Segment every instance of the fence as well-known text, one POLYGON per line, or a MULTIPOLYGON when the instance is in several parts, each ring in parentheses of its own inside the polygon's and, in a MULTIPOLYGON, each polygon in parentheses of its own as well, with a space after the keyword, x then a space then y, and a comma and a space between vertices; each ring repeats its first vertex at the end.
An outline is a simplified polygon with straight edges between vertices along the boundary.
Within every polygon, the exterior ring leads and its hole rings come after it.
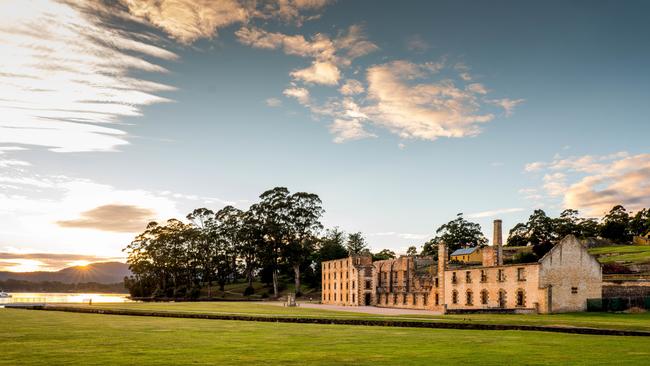
POLYGON ((650 297, 611 297, 613 298, 591 299, 587 299, 587 311, 604 311, 617 312, 624 311, 635 308, 650 310, 650 297))

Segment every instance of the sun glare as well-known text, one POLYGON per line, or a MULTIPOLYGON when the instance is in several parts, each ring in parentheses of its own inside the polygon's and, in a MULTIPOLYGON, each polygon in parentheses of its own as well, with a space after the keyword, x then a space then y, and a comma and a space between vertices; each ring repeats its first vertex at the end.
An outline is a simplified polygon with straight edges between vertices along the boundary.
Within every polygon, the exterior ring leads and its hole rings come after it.
POLYGON ((13 259, 10 261, 16 264, 8 266, 4 269, 11 272, 31 272, 35 271, 42 270, 42 266, 45 265, 40 261, 36 260, 24 259, 13 259))
POLYGON ((75 260, 77 261, 70 262, 69 265, 70 266, 84 267, 88 266, 91 262, 90 262, 86 260, 75 260))

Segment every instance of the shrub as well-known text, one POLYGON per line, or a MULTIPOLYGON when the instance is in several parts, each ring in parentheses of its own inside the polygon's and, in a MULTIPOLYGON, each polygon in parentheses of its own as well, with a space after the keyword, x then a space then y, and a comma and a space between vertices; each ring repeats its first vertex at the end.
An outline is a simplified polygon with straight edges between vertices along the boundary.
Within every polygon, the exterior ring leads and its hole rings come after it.
POLYGON ((243 293, 244 296, 249 296, 253 294, 254 294, 255 291, 253 287, 251 286, 247 286, 249 287, 246 287, 243 293))

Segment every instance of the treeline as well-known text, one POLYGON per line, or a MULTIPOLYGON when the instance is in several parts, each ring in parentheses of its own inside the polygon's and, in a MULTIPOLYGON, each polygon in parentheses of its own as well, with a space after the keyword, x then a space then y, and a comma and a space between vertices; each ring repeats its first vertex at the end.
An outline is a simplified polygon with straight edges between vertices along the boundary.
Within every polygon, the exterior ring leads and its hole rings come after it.
MULTIPOLYGON (((253 282, 257 277, 272 286, 273 295, 277 296, 280 290, 280 277, 293 278, 296 293, 300 295, 302 278, 315 288, 320 282, 320 261, 343 258, 350 253, 359 253, 366 250, 365 241, 360 233, 348 235, 337 229, 326 230, 324 234, 321 219, 324 212, 320 198, 315 194, 302 192, 290 193, 285 187, 277 187, 261 194, 259 202, 255 203, 246 211, 228 205, 217 212, 204 208, 199 208, 187 215, 187 223, 174 218, 162 224, 153 222, 124 249, 128 255, 128 263, 133 275, 125 279, 125 285, 133 297, 156 297, 195 298, 199 296, 201 289, 207 287, 208 296, 212 296, 212 285, 218 285, 223 294, 226 284, 243 279, 249 283, 243 295, 250 295, 254 293, 253 282)), ((395 255, 389 251, 381 251, 380 257, 395 255)))
POLYGON ((542 210, 535 210, 530 216, 526 222, 517 224, 510 230, 507 245, 516 246, 529 245, 533 246, 533 250, 538 256, 542 256, 556 243, 567 235, 572 234, 579 238, 599 238, 607 240, 615 244, 630 244, 634 236, 646 235, 650 230, 650 209, 642 209, 635 213, 629 212, 621 205, 616 205, 600 219, 580 217, 578 210, 568 209, 562 211, 559 217, 550 217, 542 210))
MULTIPOLYGON (((628 211, 621 205, 616 205, 600 219, 581 217, 578 211, 573 209, 566 209, 557 217, 550 217, 542 210, 538 209, 531 214, 526 222, 516 224, 509 232, 506 245, 511 246, 531 246, 536 258, 525 258, 528 260, 540 258, 553 247, 556 243, 567 235, 572 234, 580 239, 593 238, 601 238, 616 244, 629 244, 634 236, 641 236, 650 232, 650 209, 643 209, 633 213, 628 211)), ((421 255, 437 255, 437 243, 444 240, 450 251, 469 246, 482 246, 487 244, 488 240, 484 235, 479 224, 466 220, 461 212, 454 220, 440 226, 436 231, 436 235, 422 246, 421 255)), ((414 254, 418 252, 414 246, 409 248, 408 254, 414 254)))
POLYGON ((105 284, 93 282, 81 283, 76 283, 72 284, 55 281, 45 281, 35 282, 22 280, 8 279, 0 282, 0 289, 9 292, 42 292, 69 293, 81 292, 104 293, 124 293, 126 289, 123 283, 105 284))

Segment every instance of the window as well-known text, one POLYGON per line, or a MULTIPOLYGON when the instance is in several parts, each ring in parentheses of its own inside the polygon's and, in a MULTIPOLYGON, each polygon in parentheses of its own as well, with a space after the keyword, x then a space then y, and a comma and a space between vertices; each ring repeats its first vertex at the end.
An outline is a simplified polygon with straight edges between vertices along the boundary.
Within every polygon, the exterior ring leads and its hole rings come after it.
POLYGON ((439 287, 439 280, 437 276, 435 279, 435 286, 436 288, 439 287))
POLYGON ((349 302, 349 294, 346 294, 346 302, 349 302))
POLYGON ((467 290, 466 295, 466 305, 471 306, 473 305, 473 292, 471 290, 467 290))
POLYGON ((334 283, 334 290, 336 290, 336 283, 334 283))
POLYGON ((385 297, 385 304, 388 305, 388 294, 386 294, 385 297))
POLYGON ((336 272, 333 273, 333 278, 336 279, 336 272))
POLYGON ((518 281, 524 281, 526 280, 525 275, 525 268, 517 268, 517 275, 518 281))
POLYGON ((498 272, 498 277, 497 277, 499 282, 501 282, 505 281, 505 276, 504 271, 503 269, 499 269, 498 272))
MULTIPOLYGON (((435 305, 439 305, 439 295, 437 292, 435 295, 435 305)), ((425 306, 427 302, 427 298, 425 293, 424 298, 424 304, 425 306)))
POLYGON ((394 294, 393 299, 393 304, 396 305, 397 303, 397 294, 394 294))
POLYGON ((481 282, 487 282, 487 275, 485 270, 481 270, 481 282))
POLYGON ((366 281, 365 284, 365 288, 367 289, 371 289, 372 285, 371 286, 371 281, 366 281))
POLYGON ((457 304, 458 302, 458 292, 455 290, 453 290, 452 295, 452 302, 453 304, 457 304))
POLYGON ((471 279, 471 273, 470 271, 466 271, 465 276, 466 283, 470 283, 472 282, 471 279))
POLYGON ((407 303, 407 294, 403 294, 402 303, 404 305, 408 304, 407 303))
POLYGON ((484 290, 481 291, 481 304, 486 305, 488 304, 488 291, 484 289, 484 290))
POLYGON ((577 294, 578 292, 578 287, 572 287, 571 289, 571 293, 573 294, 577 294))
POLYGON ((525 295, 524 290, 520 289, 517 292, 516 299, 517 297, 517 306, 520 307, 524 307, 525 305, 525 295))
POLYGON ((453 272, 452 275, 452 284, 456 284, 457 282, 457 277, 456 272, 453 272))
POLYGON ((499 299, 498 297, 499 303, 499 307, 501 308, 505 308, 506 306, 506 291, 502 289, 500 290, 499 291, 499 299))
POLYGON ((355 287, 355 281, 353 281, 352 284, 352 288, 354 291, 355 287))
POLYGON ((412 296, 412 305, 415 305, 413 306, 417 305, 417 298, 415 293, 413 293, 412 296))
POLYGON ((355 303, 355 294, 352 294, 352 303, 355 303))

